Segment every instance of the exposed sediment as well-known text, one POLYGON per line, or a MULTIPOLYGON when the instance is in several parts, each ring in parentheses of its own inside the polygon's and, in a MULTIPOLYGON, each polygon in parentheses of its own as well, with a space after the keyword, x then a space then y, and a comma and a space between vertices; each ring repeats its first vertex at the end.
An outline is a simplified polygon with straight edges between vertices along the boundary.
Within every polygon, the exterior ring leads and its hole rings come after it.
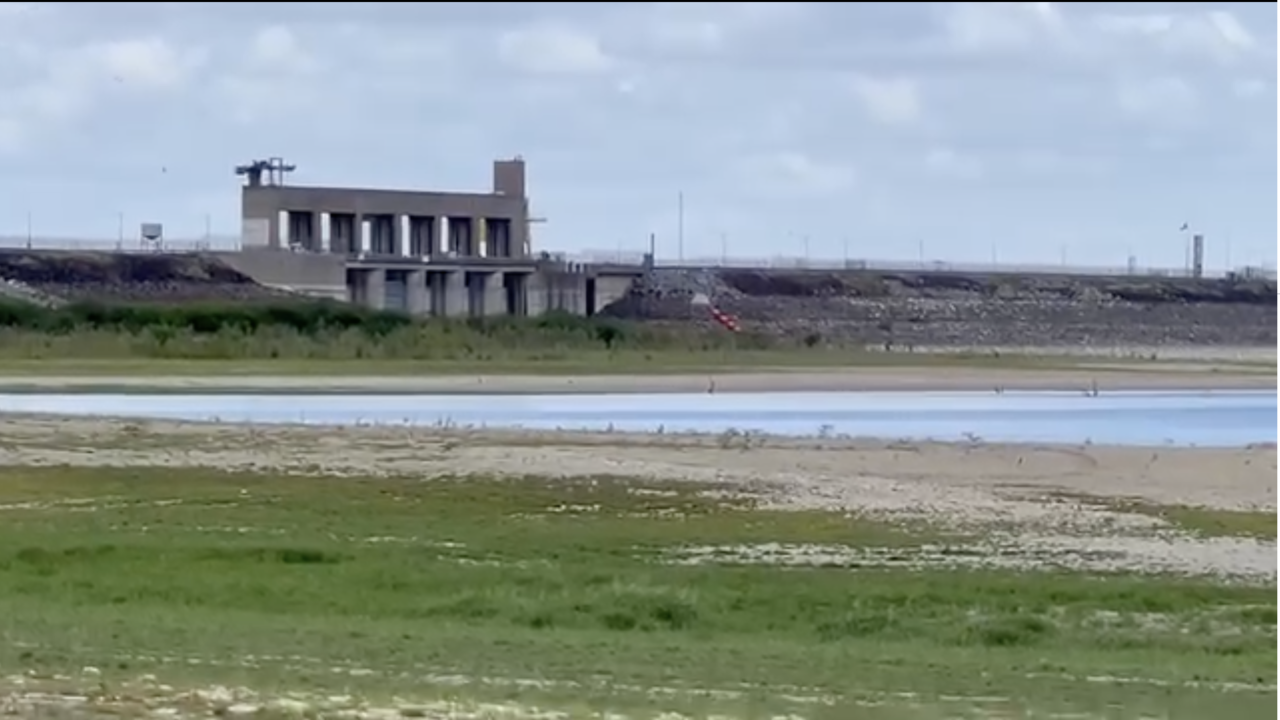
POLYGON ((1102 277, 853 271, 656 270, 602 312, 610 316, 649 320, 711 322, 708 312, 691 301, 701 294, 722 311, 738 317, 745 331, 792 338, 805 344, 849 344, 944 347, 1201 346, 1275 347, 1276 343, 1276 282, 1262 279, 1203 279, 1156 277, 1102 277))
POLYGON ((0 251, 0 279, 9 291, 0 293, 16 299, 46 304, 58 304, 64 302, 147 303, 280 301, 296 296, 266 287, 216 259, 199 255, 149 254, 54 251, 11 251, 0 251))

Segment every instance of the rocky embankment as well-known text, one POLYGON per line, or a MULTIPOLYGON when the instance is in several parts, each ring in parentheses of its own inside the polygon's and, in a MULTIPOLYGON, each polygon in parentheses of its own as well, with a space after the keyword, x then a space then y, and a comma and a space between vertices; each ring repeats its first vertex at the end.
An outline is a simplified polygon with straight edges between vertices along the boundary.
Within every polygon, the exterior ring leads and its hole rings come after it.
POLYGON ((285 293, 259 285, 250 278, 215 259, 196 255, 151 255, 95 252, 15 251, 0 251, 0 279, 10 291, 3 294, 21 300, 20 293, 41 304, 55 305, 64 302, 180 303, 185 302, 256 302, 292 297, 285 293))
POLYGON ((634 286, 628 295, 604 309, 603 314, 636 319, 713 323, 708 309, 692 302, 697 295, 705 295, 716 308, 738 317, 744 330, 789 338, 805 344, 844 344, 904 347, 1228 346, 1245 347, 1276 347, 1276 281, 1132 277, 1033 276, 843 271, 656 270, 634 286))

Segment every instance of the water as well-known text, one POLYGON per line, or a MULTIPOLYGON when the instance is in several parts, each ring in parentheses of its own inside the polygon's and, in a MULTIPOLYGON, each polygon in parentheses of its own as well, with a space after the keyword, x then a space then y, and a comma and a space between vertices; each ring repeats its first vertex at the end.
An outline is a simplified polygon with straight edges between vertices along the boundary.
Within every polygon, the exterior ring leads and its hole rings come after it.
POLYGON ((1077 393, 875 393, 829 392, 823 393, 596 395, 277 395, 0 394, 0 411, 34 413, 270 423, 462 425, 466 426, 716 432, 737 429, 788 435, 822 435, 923 439, 1159 445, 1235 446, 1277 440, 1277 394, 1264 392, 1114 392, 1092 397, 1077 393))

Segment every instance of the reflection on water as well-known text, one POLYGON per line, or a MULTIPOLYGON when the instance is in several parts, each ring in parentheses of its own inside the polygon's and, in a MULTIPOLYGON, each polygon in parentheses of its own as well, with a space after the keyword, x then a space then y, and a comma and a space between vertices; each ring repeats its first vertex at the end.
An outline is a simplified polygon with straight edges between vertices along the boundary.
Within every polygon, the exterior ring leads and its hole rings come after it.
POLYGON ((871 437, 961 440, 974 437, 994 441, 1091 442, 1111 444, 1229 446, 1276 440, 1276 393, 1259 392, 1171 393, 1115 392, 1092 397, 1076 393, 829 393, 605 395, 190 395, 0 394, 0 411, 269 423, 298 422, 331 424, 384 423, 439 424, 504 427, 687 431, 721 432, 731 428, 794 435, 836 434, 871 437))

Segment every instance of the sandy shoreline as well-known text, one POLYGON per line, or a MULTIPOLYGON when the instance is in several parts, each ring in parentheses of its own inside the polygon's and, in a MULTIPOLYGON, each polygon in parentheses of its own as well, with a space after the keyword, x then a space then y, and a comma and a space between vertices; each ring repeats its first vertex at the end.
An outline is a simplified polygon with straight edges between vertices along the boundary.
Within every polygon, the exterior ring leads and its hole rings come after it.
POLYGON ((162 392, 279 393, 568 394, 630 394, 731 392, 740 393, 850 391, 1023 391, 1222 390, 1275 390, 1276 374, 1230 371, 1210 366, 1195 368, 1182 365, 1161 370, 1160 366, 1118 370, 1109 367, 1062 370, 1035 370, 992 368, 872 368, 705 374, 555 376, 551 375, 459 375, 416 377, 359 376, 31 376, 0 376, 0 392, 162 392))
POLYGON ((868 478, 901 478, 920 483, 1027 490, 1071 487, 1075 491, 1103 497, 1138 499, 1153 503, 1244 510, 1276 510, 1276 443, 1234 448, 1150 448, 1081 444, 917 441, 865 438, 801 438, 760 434, 680 433, 385 426, 263 425, 240 423, 0 414, 0 465, 144 465, 307 470, 345 474, 394 475, 472 474, 647 477, 712 482, 740 475, 743 481, 797 480, 810 473, 854 485, 868 478))

